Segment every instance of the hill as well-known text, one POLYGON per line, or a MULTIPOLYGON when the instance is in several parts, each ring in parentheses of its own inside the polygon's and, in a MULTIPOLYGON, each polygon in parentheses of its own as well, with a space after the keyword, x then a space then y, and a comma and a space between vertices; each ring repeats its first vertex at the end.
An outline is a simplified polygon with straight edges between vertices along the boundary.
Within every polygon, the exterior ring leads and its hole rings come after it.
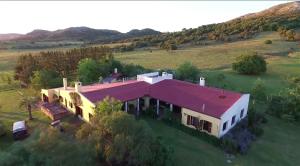
POLYGON ((243 19, 247 19, 255 17, 259 17, 274 16, 279 16, 289 14, 296 14, 300 12, 300 2, 298 1, 294 2, 293 2, 277 5, 272 7, 266 10, 264 10, 260 12, 255 13, 251 13, 241 17, 243 19))
POLYGON ((197 28, 183 29, 182 31, 170 33, 163 34, 150 37, 144 37, 137 40, 140 42, 148 42, 144 45, 159 46, 166 49, 172 48, 169 45, 179 45, 186 44, 201 45, 205 45, 209 44, 214 41, 221 42, 228 42, 248 39, 253 37, 260 32, 271 31, 277 31, 278 29, 282 29, 286 30, 300 28, 300 2, 291 2, 289 3, 281 4, 262 11, 260 12, 248 14, 222 23, 205 25, 201 26, 197 28))
POLYGON ((122 33, 114 30, 100 29, 95 29, 87 27, 70 27, 70 28, 55 30, 56 31, 39 30, 41 29, 34 30, 24 35, 16 34, 15 35, 9 34, 4 34, 0 35, 0 41, 10 40, 11 41, 28 41, 32 42, 47 41, 77 41, 98 42, 111 42, 113 41, 125 39, 133 37, 139 37, 147 35, 153 35, 160 34, 160 32, 159 31, 151 30, 153 29, 132 30, 126 33, 122 33))
POLYGON ((0 41, 12 40, 13 39, 23 36, 22 34, 10 33, 8 34, 0 34, 0 41))

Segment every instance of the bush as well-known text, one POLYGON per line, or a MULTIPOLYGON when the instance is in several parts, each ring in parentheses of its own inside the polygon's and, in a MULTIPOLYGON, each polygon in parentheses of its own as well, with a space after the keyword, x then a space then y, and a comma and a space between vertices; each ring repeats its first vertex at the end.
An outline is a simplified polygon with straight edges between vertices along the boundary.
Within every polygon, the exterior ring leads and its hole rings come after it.
POLYGON ((259 101, 264 101, 266 98, 266 89, 265 84, 260 78, 256 80, 254 84, 254 85, 251 90, 251 94, 253 97, 255 99, 259 101))
POLYGON ((221 147, 226 153, 235 154, 237 153, 237 149, 238 149, 236 144, 235 141, 231 140, 233 139, 226 138, 222 138, 221 141, 221 147))
POLYGON ((5 135, 6 133, 6 131, 3 125, 0 123, 0 137, 5 135))
POLYGON ((31 79, 32 86, 33 88, 38 90, 42 88, 53 88, 60 87, 62 83, 61 84, 62 77, 59 76, 59 73, 53 71, 47 70, 37 70, 39 71, 35 71, 33 77, 31 79))
POLYGON ((222 141, 214 136, 208 134, 204 132, 199 132, 201 131, 191 128, 187 127, 180 122, 180 121, 175 120, 169 121, 171 120, 164 120, 163 118, 163 122, 168 125, 177 129, 183 132, 198 138, 203 140, 212 145, 220 148, 221 142, 222 141))
POLYGON ((232 69, 236 71, 241 74, 250 74, 250 75, 254 74, 254 75, 266 72, 267 68, 266 67, 266 62, 263 57, 260 56, 255 53, 253 54, 242 55, 237 58, 235 63, 232 64, 232 69))
POLYGON ((197 81, 199 79, 199 75, 200 73, 198 68, 191 63, 190 62, 186 62, 182 64, 176 69, 175 74, 176 74, 175 77, 180 80, 188 81, 193 82, 197 81))
POLYGON ((265 39, 264 44, 272 44, 272 40, 266 40, 265 39))
POLYGON ((140 120, 136 120, 133 116, 126 113, 122 111, 104 111, 100 112, 97 112, 93 118, 90 124, 87 123, 81 126, 81 129, 77 131, 76 137, 80 140, 91 145, 94 149, 95 155, 100 159, 104 159, 110 165, 166 165, 169 161, 170 149, 163 144, 160 139, 155 137, 153 132, 149 126, 145 122, 140 120))
POLYGON ((268 104, 268 113, 277 117, 290 121, 299 121, 300 119, 300 86, 296 86, 296 87, 287 89, 278 95, 272 97, 268 104))
POLYGON ((234 154, 238 153, 243 154, 247 153, 250 147, 252 142, 256 139, 256 134, 253 133, 248 125, 248 123, 247 119, 244 119, 232 129, 221 138, 221 147, 225 152, 234 154))
POLYGON ((49 129, 44 130, 39 133, 35 132, 31 137, 24 141, 15 143, 10 146, 3 152, 0 151, 0 165, 6 166, 23 165, 63 165, 67 166, 92 165, 97 165, 96 161, 93 156, 89 147, 74 140, 70 140, 70 138, 63 134, 52 128, 47 128, 49 129))
POLYGON ((255 138, 262 136, 264 132, 263 128, 261 126, 262 123, 266 123, 268 121, 267 120, 264 113, 258 112, 252 107, 253 108, 249 108, 248 115, 248 117, 239 122, 236 126, 227 133, 221 138, 221 148, 226 152, 236 154, 234 153, 246 154, 250 147, 251 147, 251 143, 257 139, 255 138))

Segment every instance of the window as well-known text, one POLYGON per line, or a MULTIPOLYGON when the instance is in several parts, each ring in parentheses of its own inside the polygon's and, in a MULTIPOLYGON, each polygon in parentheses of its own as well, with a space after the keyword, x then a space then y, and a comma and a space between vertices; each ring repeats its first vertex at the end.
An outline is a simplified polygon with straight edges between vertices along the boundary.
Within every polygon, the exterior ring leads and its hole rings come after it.
POLYGON ((90 121, 92 117, 93 119, 93 115, 89 113, 89 119, 90 121))
POLYGON ((207 132, 211 133, 212 123, 209 122, 204 120, 203 125, 203 130, 207 131, 207 132))
POLYGON ((242 118, 244 114, 244 109, 242 109, 240 114, 240 118, 242 118))
POLYGON ((69 102, 69 105, 72 109, 73 107, 73 106, 72 102, 69 102))
POLYGON ((199 126, 199 122, 198 118, 188 115, 187 118, 187 125, 194 125, 192 126, 198 127, 199 126))
POLYGON ((227 120, 224 124, 223 122, 223 129, 221 130, 225 131, 227 127, 227 120))
POLYGON ((235 122, 235 116, 236 118, 235 114, 232 118, 231 123, 232 126, 235 122))
POLYGON ((59 96, 59 102, 63 103, 63 99, 62 96, 59 96))
POLYGON ((65 106, 68 107, 67 103, 68 103, 67 99, 65 97, 65 106))

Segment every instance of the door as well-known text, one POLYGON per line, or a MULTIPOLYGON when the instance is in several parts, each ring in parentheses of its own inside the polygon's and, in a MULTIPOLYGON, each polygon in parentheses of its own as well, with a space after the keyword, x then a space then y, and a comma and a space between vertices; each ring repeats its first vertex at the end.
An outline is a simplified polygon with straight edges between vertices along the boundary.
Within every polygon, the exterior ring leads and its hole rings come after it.
POLYGON ((76 116, 80 116, 82 118, 83 117, 82 113, 82 109, 80 107, 76 106, 75 108, 76 110, 75 114, 76 116))
POLYGON ((44 93, 43 95, 43 102, 49 102, 48 95, 47 97, 44 93))

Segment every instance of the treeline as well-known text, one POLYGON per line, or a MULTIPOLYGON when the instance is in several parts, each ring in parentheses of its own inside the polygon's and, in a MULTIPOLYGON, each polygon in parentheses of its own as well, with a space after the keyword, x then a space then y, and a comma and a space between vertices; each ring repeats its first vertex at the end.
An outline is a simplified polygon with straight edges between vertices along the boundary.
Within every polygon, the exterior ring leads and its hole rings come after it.
MULTIPOLYGON (((282 29, 289 33, 285 36, 291 36, 292 32, 296 32, 292 29, 300 28, 300 14, 287 14, 282 16, 263 16, 259 17, 239 18, 223 23, 204 25, 197 28, 183 29, 182 31, 170 33, 166 33, 158 35, 146 36, 141 38, 137 38, 129 40, 126 40, 126 42, 133 42, 132 46, 141 46, 145 47, 150 46, 155 46, 160 48, 169 50, 176 49, 180 45, 189 43, 195 45, 205 45, 210 41, 228 42, 233 41, 248 39, 260 32, 269 31, 278 31, 282 29)), ((286 37, 290 40, 295 40, 295 38, 291 37, 286 37)), ((135 47, 125 51, 130 51, 137 47, 135 47)))
POLYGON ((96 60, 105 59, 103 60, 108 60, 113 58, 112 52, 111 52, 110 48, 102 46, 104 47, 77 48, 64 51, 53 51, 41 52, 35 55, 31 54, 26 54, 19 57, 15 69, 15 79, 20 81, 22 84, 27 85, 30 83, 30 79, 33 75, 35 71, 43 70, 52 71, 58 74, 59 76, 64 77, 74 74, 76 72, 78 63, 81 59, 88 58, 96 60))

